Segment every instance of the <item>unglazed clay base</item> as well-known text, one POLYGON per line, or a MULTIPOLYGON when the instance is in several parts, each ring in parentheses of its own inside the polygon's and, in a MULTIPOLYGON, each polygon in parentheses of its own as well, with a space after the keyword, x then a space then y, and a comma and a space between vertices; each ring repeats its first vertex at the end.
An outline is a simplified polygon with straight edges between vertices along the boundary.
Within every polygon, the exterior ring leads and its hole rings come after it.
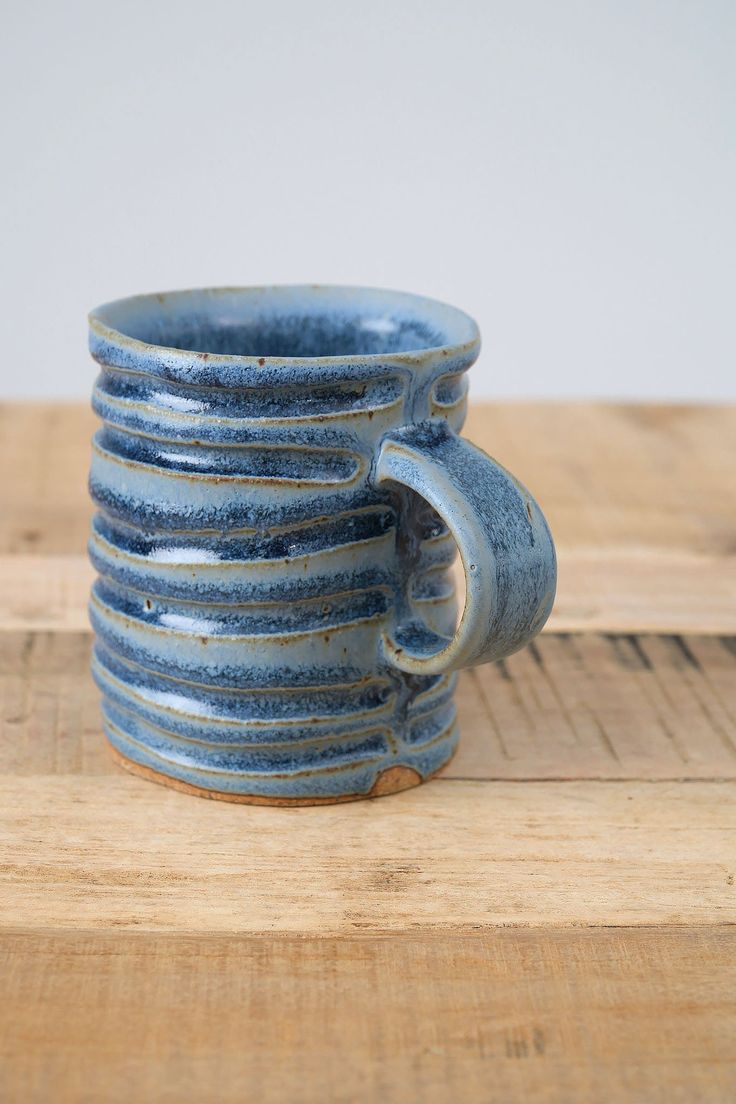
POLYGON ((260 795, 234 794, 199 787, 164 774, 130 759, 123 755, 108 741, 108 748, 116 763, 128 772, 148 780, 191 795, 225 802, 255 805, 282 806, 310 806, 334 804, 386 796, 415 787, 438 776, 446 767, 450 761, 424 779, 414 770, 405 766, 395 766, 382 771, 371 790, 363 794, 290 798, 268 797, 260 795))

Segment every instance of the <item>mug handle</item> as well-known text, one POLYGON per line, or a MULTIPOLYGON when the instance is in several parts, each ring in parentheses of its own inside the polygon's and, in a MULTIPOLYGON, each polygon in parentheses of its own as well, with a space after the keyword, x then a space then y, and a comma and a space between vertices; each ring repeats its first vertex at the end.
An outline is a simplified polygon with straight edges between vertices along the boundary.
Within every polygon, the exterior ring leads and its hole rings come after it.
POLYGON ((478 447, 455 434, 445 422, 431 420, 393 431, 382 440, 376 463, 376 482, 394 482, 419 494, 434 508, 455 538, 465 573, 467 602, 454 637, 439 636, 421 621, 410 617, 383 638, 385 659, 404 672, 420 675, 439 674, 503 658, 522 647, 538 633, 551 613, 556 587, 556 559, 553 541, 544 516, 527 489, 478 447))

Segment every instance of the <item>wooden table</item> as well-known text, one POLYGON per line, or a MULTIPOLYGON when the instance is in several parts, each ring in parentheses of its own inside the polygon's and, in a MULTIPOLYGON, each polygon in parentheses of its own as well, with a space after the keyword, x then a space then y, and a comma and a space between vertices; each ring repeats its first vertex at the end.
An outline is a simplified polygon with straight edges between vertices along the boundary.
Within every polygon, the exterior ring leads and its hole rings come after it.
POLYGON ((508 661, 463 675, 460 692, 461 750, 445 775, 424 787, 375 802, 305 809, 247 807, 200 800, 135 779, 114 766, 103 744, 89 660, 86 471, 93 416, 80 406, 5 406, 1 411, 0 639, 3 731, 0 745, 1 1101, 112 1102, 478 1102, 732 1102, 736 1092, 736 409, 719 407, 500 404, 472 409, 467 433, 527 482, 546 512, 559 545, 560 583, 556 612, 538 643, 508 661))

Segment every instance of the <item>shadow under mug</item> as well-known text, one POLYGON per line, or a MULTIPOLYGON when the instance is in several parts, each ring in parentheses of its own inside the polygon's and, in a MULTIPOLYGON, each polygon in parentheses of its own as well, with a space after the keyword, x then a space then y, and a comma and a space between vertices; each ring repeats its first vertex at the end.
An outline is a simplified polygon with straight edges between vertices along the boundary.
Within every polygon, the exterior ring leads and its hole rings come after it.
POLYGON ((478 355, 480 340, 475 322, 458 309, 415 295, 364 288, 287 286, 187 291, 130 298, 104 305, 90 314, 90 350, 101 368, 92 403, 103 424, 94 437, 90 487, 96 506, 89 551, 98 574, 89 605, 96 637, 92 670, 103 694, 104 730, 120 763, 138 774, 205 796, 252 803, 309 804, 376 796, 413 786, 441 769, 453 754, 458 737, 453 694, 458 669, 510 655, 540 631, 552 608, 556 577, 554 546, 546 523, 531 495, 501 466, 458 434, 466 414, 466 371, 478 355), (466 600, 459 622, 450 567, 457 549, 465 572, 466 600))

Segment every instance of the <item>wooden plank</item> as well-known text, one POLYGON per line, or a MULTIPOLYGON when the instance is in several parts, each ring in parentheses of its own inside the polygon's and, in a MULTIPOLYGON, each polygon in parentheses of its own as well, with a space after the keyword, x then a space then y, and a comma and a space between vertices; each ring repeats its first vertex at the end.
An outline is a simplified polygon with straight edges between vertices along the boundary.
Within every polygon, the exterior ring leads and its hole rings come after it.
POLYGON ((86 554, 72 555, 20 555, 0 555, 0 631, 14 632, 20 630, 68 632, 75 633, 89 629, 87 606, 94 573, 86 554))
MULTIPOLYGON (((460 749, 443 776, 448 779, 736 779, 736 638, 583 634, 546 634, 527 650, 500 664, 462 674, 457 695, 461 733, 460 749)), ((90 635, 86 633, 10 633, 0 634, 0 774, 115 774, 119 771, 108 754, 100 728, 99 695, 89 672, 90 635)))
MULTIPOLYGON (((651 407, 591 404, 523 404, 471 404, 467 434, 499 458, 532 488, 548 516, 558 544, 560 565, 559 595, 549 628, 558 631, 736 632, 736 451, 736 407, 651 407)), ((15 475, 0 488, 0 628, 76 631, 86 627, 86 601, 92 575, 84 554, 91 511, 86 488, 90 436, 96 423, 90 410, 76 405, 0 404, 0 463, 15 475)))
POLYGON ((462 739, 448 776, 491 779, 594 778, 623 779, 736 778, 736 639, 630 634, 547 634, 506 661, 462 674, 458 697, 462 739))
POLYGON ((99 693, 92 679, 90 669, 91 633, 68 633, 62 634, 48 633, 9 633, 0 635, 0 774, 9 775, 83 774, 92 775, 113 773, 117 770, 107 752, 101 729, 99 693))
POLYGON ((268 933, 336 934, 420 930, 466 931, 504 925, 573 926, 736 923, 736 889, 733 884, 736 837, 736 783, 554 782, 516 784, 441 780, 382 801, 301 809, 238 806, 192 798, 141 780, 117 776, 7 776, 0 778, 0 926, 268 933))
POLYGON ((717 634, 736 634, 736 560, 735 556, 669 552, 665 550, 599 550, 588 552, 561 547, 558 551, 558 588, 556 601, 546 631, 717 634))
POLYGON ((90 408, 77 404, 48 403, 0 403, 0 470, 11 475, 3 479, 0 489, 0 554, 80 553, 85 548, 91 512, 87 491, 87 475, 90 459, 90 441, 96 422, 90 408))
POLYGON ((0 944, 5 999, 0 1004, 0 1093, 6 1101, 66 1102, 199 1101, 320 1104, 324 1101, 443 1104, 452 1100, 481 1104, 584 1102, 588 1104, 693 1104, 724 1104, 736 1095, 736 1055, 733 1043, 735 930, 726 928, 646 930, 501 930, 468 936, 320 939, 164 936, 141 933, 22 933, 5 935, 0 944))
MULTIPOLYGON (((732 557, 699 555, 689 553, 603 552, 585 553, 563 548, 559 550, 559 580, 556 604, 545 631, 696 633, 736 634, 736 569, 732 557)), ((85 554, 47 555, 0 555, 0 631, 32 630, 80 632, 88 627, 87 602, 94 574, 85 554)))
POLYGON ((559 546, 582 551, 622 549, 718 555, 733 558, 736 550, 736 406, 567 403, 503 403, 470 405, 465 433, 526 482, 545 509, 559 546))
POLYGON ((551 632, 509 662, 463 675, 459 695, 462 749, 442 780, 379 802, 296 810, 228 806, 189 798, 124 775, 111 764, 100 736, 97 693, 88 674, 86 469, 93 416, 81 407, 13 405, 0 408, 0 460, 13 476, 0 487, 0 949, 0 1097, 4 1100, 221 1100, 542 1101, 719 1101, 736 1097, 734 1026, 736 623, 736 486, 733 482, 736 408, 509 403, 470 409, 468 434, 530 485, 549 517, 560 549, 560 589, 551 632))
MULTIPOLYGON (((733 478, 736 448, 736 406, 712 406, 570 403, 502 403, 471 403, 465 433, 527 483, 546 511, 559 546, 582 552, 621 550, 733 558, 736 550, 736 482, 733 478)), ((0 464, 14 475, 0 488, 0 553, 80 554, 86 542, 90 512, 86 487, 90 437, 97 423, 91 411, 81 404, 0 403, 0 464)))

